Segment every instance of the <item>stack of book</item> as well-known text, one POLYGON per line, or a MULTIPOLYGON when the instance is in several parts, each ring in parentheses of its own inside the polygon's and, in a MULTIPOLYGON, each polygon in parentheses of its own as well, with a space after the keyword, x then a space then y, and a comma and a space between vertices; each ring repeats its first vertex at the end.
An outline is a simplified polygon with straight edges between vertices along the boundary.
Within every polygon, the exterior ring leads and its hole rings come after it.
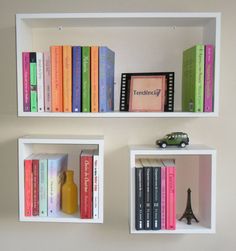
MULTIPOLYGON (((56 217, 60 217, 61 213, 61 188, 65 181, 65 171, 67 170, 68 154, 33 154, 24 160, 24 178, 25 216, 56 217)), ((80 165, 79 189, 80 187, 80 210, 79 214, 81 219, 99 219, 99 158, 97 150, 83 150, 80 155, 80 163, 78 163, 78 169, 80 165)))
POLYGON ((135 226, 136 230, 176 230, 176 172, 175 161, 167 159, 163 160, 151 159, 136 159, 135 168, 135 226))
POLYGON ((50 52, 22 52, 22 59, 23 81, 23 108, 24 112, 109 112, 114 110, 114 70, 115 56, 114 52, 105 46, 70 46, 64 45, 62 46, 50 46, 50 52))
POLYGON ((197 44, 183 52, 183 57, 182 80, 182 110, 185 112, 213 112, 214 88, 214 46, 210 44, 205 45, 201 44, 197 44))

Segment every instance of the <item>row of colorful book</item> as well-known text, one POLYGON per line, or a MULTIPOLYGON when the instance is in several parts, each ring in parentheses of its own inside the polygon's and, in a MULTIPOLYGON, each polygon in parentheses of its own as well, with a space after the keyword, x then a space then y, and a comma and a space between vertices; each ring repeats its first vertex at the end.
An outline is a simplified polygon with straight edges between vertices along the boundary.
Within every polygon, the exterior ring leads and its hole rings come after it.
MULTIPOLYGON (((65 171, 67 170, 68 162, 68 154, 33 154, 24 160, 24 176, 25 216, 55 217, 59 217, 62 210, 61 192, 65 179, 65 171)), ((95 150, 91 151, 83 150, 80 156, 80 163, 78 163, 78 169, 80 165, 80 177, 78 177, 80 189, 79 194, 80 202, 79 213, 81 219, 98 219, 99 215, 99 190, 98 186, 99 176, 98 167, 99 169, 98 160, 98 156, 95 150)))
POLYGON ((210 44, 205 45, 203 44, 197 44, 183 52, 182 80, 182 110, 185 112, 213 112, 214 90, 214 46, 210 44))
POLYGON ((115 56, 114 52, 105 46, 70 46, 64 45, 62 46, 50 46, 50 52, 22 52, 22 59, 23 81, 23 108, 24 112, 108 112, 114 110, 114 72, 115 56))
POLYGON ((175 161, 170 159, 158 160, 160 159, 136 159, 135 168, 135 226, 136 230, 176 230, 176 172, 175 161))

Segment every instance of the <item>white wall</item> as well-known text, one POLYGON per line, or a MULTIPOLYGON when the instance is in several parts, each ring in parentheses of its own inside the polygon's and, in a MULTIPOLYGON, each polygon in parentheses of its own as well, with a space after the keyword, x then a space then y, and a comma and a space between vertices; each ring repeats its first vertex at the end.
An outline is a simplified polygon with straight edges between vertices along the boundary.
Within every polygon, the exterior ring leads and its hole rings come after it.
POLYGON ((0 250, 4 251, 53 250, 97 250, 101 251, 120 250, 153 250, 171 251, 190 250, 194 251, 209 250, 235 250, 236 244, 235 231, 236 193, 236 187, 235 183, 236 171, 234 155, 235 151, 234 141, 236 141, 235 130, 236 123, 235 110, 236 76, 235 78, 236 40, 236 34, 235 30, 236 18, 235 12, 236 2, 232 0, 225 1, 221 0, 200 0, 196 1, 188 0, 168 0, 162 1, 152 0, 124 0, 116 1, 102 0, 98 1, 92 0, 59 0, 37 1, 0 0, 0 250), (173 118, 169 119, 89 119, 17 118, 16 95, 16 66, 15 43, 15 13, 42 12, 97 12, 101 11, 216 11, 222 12, 221 72, 220 95, 220 116, 216 118, 177 119, 173 118), (202 143, 218 149, 217 170, 217 231, 216 235, 129 235, 128 222, 128 144, 154 144, 156 138, 161 136, 167 132, 179 130, 188 132, 192 143, 202 143), (17 163, 17 137, 29 134, 68 134, 105 134, 105 221, 103 225, 94 225, 42 223, 18 223, 18 186, 17 163))

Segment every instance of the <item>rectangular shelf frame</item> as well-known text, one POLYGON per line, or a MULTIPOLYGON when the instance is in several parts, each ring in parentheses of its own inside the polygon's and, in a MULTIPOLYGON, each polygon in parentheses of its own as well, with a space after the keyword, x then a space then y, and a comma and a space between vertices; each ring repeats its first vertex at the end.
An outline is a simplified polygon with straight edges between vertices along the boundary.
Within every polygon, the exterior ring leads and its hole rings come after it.
POLYGON ((29 117, 79 117, 124 118, 131 118, 135 117, 139 118, 152 117, 217 117, 219 113, 219 101, 220 57, 220 40, 221 18, 221 14, 216 12, 197 13, 193 12, 149 12, 139 13, 133 12, 135 13, 56 13, 34 14, 16 14, 16 36, 17 58, 17 79, 18 101, 18 116, 29 117), (198 113, 178 112, 168 113, 162 112, 142 113, 125 113, 121 112, 105 113, 39 113, 23 112, 23 97, 22 74, 22 52, 32 50, 33 43, 32 32, 34 28, 48 28, 52 27, 60 29, 60 27, 132 27, 203 27, 203 43, 210 43, 215 45, 215 61, 214 84, 214 111, 209 113, 198 113))
MULTIPOLYGON (((26 222, 60 222, 83 223, 103 223, 104 193, 104 140, 102 136, 52 136, 26 136, 18 139, 18 149, 19 181, 19 220, 26 222), (35 144, 38 147, 47 145, 51 146, 56 145, 64 146, 68 146, 77 148, 79 146, 94 146, 98 149, 99 159, 99 219, 79 219, 79 212, 74 215, 68 215, 60 212, 57 217, 42 217, 38 216, 26 217, 24 214, 24 159, 34 152, 34 148, 35 144)), ((80 154, 78 151, 78 155, 80 154)))
MULTIPOLYGON (((215 233, 216 229, 216 150, 205 146, 197 145, 193 145, 185 148, 172 148, 162 149, 158 147, 150 146, 131 146, 130 149, 130 208, 129 214, 130 216, 130 233, 133 234, 202 234, 215 233), (135 176, 134 178, 135 171, 135 159, 141 157, 145 157, 154 158, 152 157, 159 158, 165 156, 173 158, 181 156, 198 156, 201 160, 199 164, 199 171, 201 168, 201 178, 207 179, 202 182, 208 184, 208 187, 203 184, 202 183, 202 187, 199 183, 199 192, 201 195, 201 200, 199 203, 202 208, 203 214, 203 221, 207 222, 206 226, 202 225, 201 222, 198 224, 194 223, 192 225, 188 225, 184 222, 176 221, 176 230, 135 230, 135 176), (201 163, 202 167, 200 168, 201 163)), ((178 180, 175 182, 178 183, 178 180)))

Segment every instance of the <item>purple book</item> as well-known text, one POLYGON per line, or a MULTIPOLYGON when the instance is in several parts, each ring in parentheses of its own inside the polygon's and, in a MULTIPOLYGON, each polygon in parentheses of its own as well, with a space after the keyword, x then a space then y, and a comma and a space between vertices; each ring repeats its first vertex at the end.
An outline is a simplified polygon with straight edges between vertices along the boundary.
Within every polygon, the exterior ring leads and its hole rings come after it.
POLYGON ((214 49, 213 45, 207 44, 209 45, 205 45, 205 67, 204 86, 204 112, 212 112, 213 110, 213 84, 214 80, 213 76, 214 72, 214 49))
POLYGON ((82 69, 81 62, 81 47, 79 46, 74 46, 72 49, 72 112, 81 112, 81 67, 82 69))
POLYGON ((22 64, 23 82, 23 108, 24 112, 30 112, 30 53, 28 52, 23 52, 22 55, 22 64))

